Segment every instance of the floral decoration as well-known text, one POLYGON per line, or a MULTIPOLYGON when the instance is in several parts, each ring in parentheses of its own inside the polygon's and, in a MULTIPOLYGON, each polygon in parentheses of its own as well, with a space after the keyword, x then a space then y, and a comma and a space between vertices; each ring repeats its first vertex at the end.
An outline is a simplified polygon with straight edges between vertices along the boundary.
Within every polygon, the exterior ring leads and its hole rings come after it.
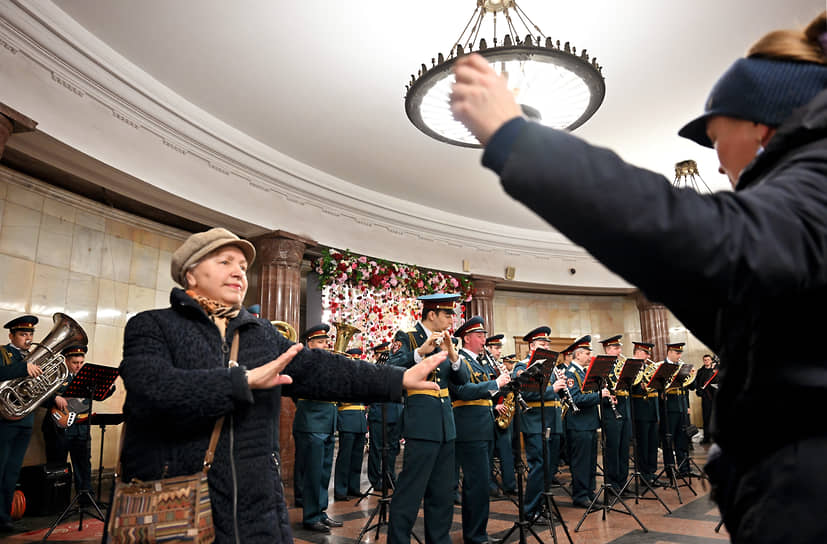
MULTIPOLYGON (((415 299, 419 296, 439 292, 460 294, 462 302, 470 300, 472 289, 472 282, 470 278, 369 257, 335 249, 325 249, 315 264, 315 270, 319 274, 325 321, 333 323, 340 321, 357 327, 363 332, 354 336, 351 345, 362 345, 365 349, 391 339, 397 330, 409 328, 415 323, 421 310, 421 304, 415 299)), ((458 305, 456 319, 462 320, 462 307, 458 305)))

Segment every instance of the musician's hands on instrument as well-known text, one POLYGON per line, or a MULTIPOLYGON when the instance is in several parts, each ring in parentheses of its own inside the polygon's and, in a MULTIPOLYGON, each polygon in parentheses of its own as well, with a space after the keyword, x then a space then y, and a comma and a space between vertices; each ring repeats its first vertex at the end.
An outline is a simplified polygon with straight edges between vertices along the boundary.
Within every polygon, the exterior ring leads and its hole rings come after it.
POLYGON ((565 378, 558 378, 553 382, 552 387, 554 391, 558 393, 567 387, 567 383, 565 378))
POLYGON ((604 398, 611 398, 612 395, 611 394, 607 388, 603 388, 601 392, 601 396, 604 398))
POLYGON ((445 360, 447 354, 444 350, 437 353, 426 358, 419 363, 406 370, 403 376, 403 380, 402 384, 405 389, 425 389, 438 391, 440 389, 439 384, 427 379, 432 372, 445 360))
POLYGON ((496 378, 496 382, 498 387, 500 389, 510 382, 511 380, 510 375, 504 373, 502 374, 496 378))
POLYGON ((458 359, 458 354, 451 339, 450 333, 447 330, 442 332, 443 339, 440 345, 441 349, 447 352, 449 360, 452 362, 456 362, 458 359))
POLYGON ((505 408, 503 403, 500 403, 495 406, 495 409, 498 414, 502 414, 504 412, 505 408))
POLYGON ((484 147, 493 134, 507 121, 522 115, 522 110, 515 100, 513 93, 507 86, 507 79, 497 74, 481 55, 475 53, 461 56, 454 63, 453 69, 456 81, 452 86, 450 97, 450 105, 454 118, 464 124, 480 142, 484 147))
POLYGON ((443 341, 443 334, 438 332, 433 332, 428 338, 420 347, 416 349, 417 353, 424 358, 427 354, 431 353, 436 350, 438 345, 443 341))
POLYGON ((293 345, 276 359, 266 364, 248 371, 247 378, 250 389, 268 389, 280 385, 291 384, 293 379, 289 376, 280 374, 287 365, 304 347, 302 343, 298 343, 293 345))
POLYGON ((68 405, 67 401, 64 397, 60 396, 56 396, 54 400, 54 403, 57 408, 61 410, 61 411, 66 409, 68 405))
POLYGON ((33 363, 27 363, 27 372, 29 377, 35 377, 41 375, 43 371, 41 367, 33 363))

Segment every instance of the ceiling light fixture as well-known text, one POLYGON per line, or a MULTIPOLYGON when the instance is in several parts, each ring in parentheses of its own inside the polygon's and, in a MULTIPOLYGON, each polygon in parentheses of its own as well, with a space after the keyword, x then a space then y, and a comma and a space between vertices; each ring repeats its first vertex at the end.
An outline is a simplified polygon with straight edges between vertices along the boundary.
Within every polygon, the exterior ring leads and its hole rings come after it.
POLYGON ((545 35, 517 4, 516 0, 476 0, 475 10, 446 59, 440 52, 436 59, 431 58, 431 67, 422 64, 417 76, 412 76, 406 88, 405 106, 408 117, 414 125, 427 135, 440 141, 464 147, 481 147, 475 137, 460 123, 454 119, 450 111, 449 96, 453 81, 452 64, 461 55, 472 52, 477 43, 476 52, 482 55, 498 73, 507 75, 509 85, 527 117, 552 127, 571 131, 586 122, 600 106, 605 96, 605 85, 601 66, 583 49, 580 53, 568 42, 561 46, 561 42, 545 35), (485 38, 479 38, 483 22, 490 12, 493 20, 493 47, 489 47, 485 38), (497 34, 497 13, 501 13, 508 27, 501 44, 497 34))
POLYGON ((692 160, 686 160, 675 163, 675 178, 672 184, 676 187, 688 187, 692 188, 699 193, 712 193, 712 192, 699 173, 696 161, 692 160), (703 184, 704 191, 701 190, 698 180, 703 184))

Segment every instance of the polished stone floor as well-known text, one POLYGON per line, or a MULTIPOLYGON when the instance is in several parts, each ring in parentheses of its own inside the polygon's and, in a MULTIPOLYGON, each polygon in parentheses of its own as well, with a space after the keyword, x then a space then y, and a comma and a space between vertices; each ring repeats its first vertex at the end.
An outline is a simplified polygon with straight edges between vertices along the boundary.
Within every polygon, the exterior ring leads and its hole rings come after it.
MULTIPOLYGON (((637 505, 633 498, 626 501, 630 509, 645 527, 645 532, 631 515, 617 511, 608 511, 604 520, 601 509, 588 514, 577 532, 575 528, 584 516, 586 509, 574 507, 569 497, 561 487, 553 490, 554 499, 573 543, 650 544, 696 544, 728 542, 725 527, 715 532, 719 519, 717 510, 708 497, 708 485, 697 479, 692 479, 691 484, 696 496, 686 487, 679 487, 680 501, 676 489, 658 488, 656 493, 673 512, 668 515, 665 507, 656 500, 641 500, 637 505)), ((328 511, 329 515, 344 522, 344 527, 334 529, 327 535, 306 531, 301 524, 301 510, 292 506, 292 489, 286 489, 295 541, 301 543, 354 544, 373 513, 377 511, 378 497, 370 496, 362 501, 332 501, 328 511)), ((516 505, 510 499, 492 499, 488 529, 490 537, 502 540, 508 533, 507 543, 521 542, 519 530, 510 531, 518 520, 516 505)), ((0 542, 15 543, 39 541, 43 533, 36 530, 50 527, 58 516, 25 517, 18 522, 19 531, 14 535, 0 535, 0 542)), ((100 538, 76 533, 77 520, 76 516, 66 532, 52 536, 49 541, 84 543, 99 542, 100 538)), ((524 542, 555 542, 548 526, 539 524, 532 527, 534 533, 527 532, 524 542)), ((451 535, 453 543, 461 543, 461 506, 455 506, 451 535)), ((382 525, 378 539, 375 528, 363 536, 362 542, 386 542, 386 526, 382 525)), ((706 446, 695 444, 693 454, 694 461, 702 467, 706 455, 706 446)), ((565 543, 568 539, 561 525, 555 523, 555 532, 558 542, 565 543)), ((423 540, 422 510, 414 530, 416 536, 423 540)), ((559 477, 565 484, 569 479, 569 474, 564 470, 559 477)), ((363 490, 369 487, 363 471, 363 490)), ((332 485, 328 493, 333 496, 332 485)))

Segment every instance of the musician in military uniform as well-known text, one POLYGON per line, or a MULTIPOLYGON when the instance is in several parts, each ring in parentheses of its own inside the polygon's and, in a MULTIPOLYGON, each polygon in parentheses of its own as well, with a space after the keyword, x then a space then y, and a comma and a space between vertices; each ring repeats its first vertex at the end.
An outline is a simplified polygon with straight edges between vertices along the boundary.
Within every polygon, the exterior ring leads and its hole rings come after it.
POLYGON ((567 437, 570 445, 572 482, 572 497, 574 506, 588 508, 595 496, 594 491, 596 484, 597 437, 596 431, 600 425, 600 418, 598 407, 601 398, 610 398, 609 390, 605 388, 600 392, 583 393, 582 389, 586 374, 586 370, 591 360, 591 335, 586 335, 576 341, 573 353, 573 360, 566 374, 568 387, 575 405, 580 409, 576 412, 570 411, 567 415, 567 437))
MULTIPOLYGON (((293 433, 295 441, 294 489, 297 505, 301 504, 303 510, 302 521, 304 528, 321 533, 329 533, 331 527, 342 527, 342 522, 329 517, 326 511, 328 504, 328 488, 333 464, 334 434, 336 430, 337 408, 334 402, 304 399, 298 398, 296 402, 296 409, 293 425, 293 433)), ((308 349, 317 349, 330 350, 332 346, 328 333, 331 327, 323 322, 306 330, 301 336, 308 349)))
POLYGON ((407 390, 405 397, 405 409, 403 415, 403 435, 406 439, 402 470, 390 505, 388 535, 389 544, 409 543, 420 505, 424 499, 425 544, 447 544, 451 542, 449 533, 452 522, 456 429, 447 384, 461 385, 469 381, 469 374, 454 347, 448 329, 453 326, 454 308, 458 295, 435 294, 418 297, 423 304, 422 317, 412 330, 397 332, 393 340, 398 349, 390 356, 389 364, 408 368, 428 356, 442 350, 447 352, 447 357, 432 374, 432 380, 439 385, 440 391, 422 390, 407 390))
MULTIPOLYGON (((0 532, 11 532, 15 530, 11 520, 11 506, 16 484, 26 451, 31 437, 34 417, 33 412, 21 419, 14 421, 0 418, 0 532)), ((7 322, 3 327, 9 330, 9 344, 0 347, 0 381, 24 377, 34 377, 43 373, 39 366, 25 361, 33 339, 33 335, 38 318, 31 315, 24 315, 7 322)))
MULTIPOLYGON (((541 410, 540 392, 522 391, 522 397, 530 409, 520 414, 520 429, 524 438, 526 458, 529 470, 525 492, 524 511, 530 518, 542 512, 542 495, 547 480, 550 484, 558 468, 562 428, 560 398, 557 393, 565 387, 565 379, 553 377, 549 382, 543 394, 543 410, 541 410), (545 429, 549 429, 549 435, 546 441, 545 465, 543 451, 543 437, 545 429)), ((547 326, 539 326, 528 333, 522 338, 529 346, 529 356, 516 364, 512 376, 516 377, 526 370, 532 354, 536 348, 550 349, 550 336, 551 329, 547 326)))
MULTIPOLYGON (((348 500, 352 497, 361 496, 360 483, 361 471, 367 430, 366 409, 365 405, 354 403, 338 403, 337 427, 339 438, 339 447, 335 463, 334 478, 334 500, 348 500)), ((345 353, 353 359, 360 359, 364 351, 360 348, 350 348, 345 353)))
POLYGON ((487 525, 489 513, 488 485, 490 472, 490 460, 493 450, 494 420, 492 399, 502 387, 510 381, 510 376, 503 374, 495 379, 491 377, 493 370, 482 355, 486 338, 485 324, 481 317, 475 315, 457 329, 454 336, 462 340, 462 348, 459 353, 462 364, 468 369, 469 381, 462 384, 449 383, 456 427, 456 460, 462 472, 462 531, 464 544, 488 544, 487 525))
MULTIPOLYGON (((618 493, 622 489, 628 476, 629 452, 632 429, 632 421, 629 403, 629 391, 615 391, 612 399, 603 401, 602 420, 605 437, 605 445, 603 453, 606 484, 611 485, 618 493), (610 402, 614 402, 614 410, 612 410, 610 402), (615 415, 620 414, 620 419, 615 415)), ((623 335, 616 335, 601 341, 605 355, 622 358, 622 344, 620 340, 623 335)), ((614 379, 618 378, 621 366, 617 364, 618 374, 614 379)))
MULTIPOLYGON (((665 466, 671 465, 677 468, 678 476, 689 476, 688 451, 689 441, 685 431, 688 406, 688 396, 681 384, 675 383, 665 391, 665 401, 661 409, 661 417, 660 424, 663 443, 663 458, 665 466), (671 443, 667 439, 667 435, 671 435, 671 443), (673 457, 673 448, 675 453, 673 457)), ((666 361, 678 364, 680 359, 685 343, 669 343, 667 347, 666 361)))
MULTIPOLYGON (((50 411, 43 420, 42 427, 48 463, 65 463, 68 455, 70 455, 76 492, 88 491, 91 495, 91 446, 90 419, 92 404, 92 398, 67 398, 63 395, 84 364, 87 351, 87 345, 75 345, 64 348, 63 353, 69 374, 53 396, 43 404, 50 411), (58 425, 57 420, 65 412, 75 413, 74 421, 64 429, 58 425)), ((115 391, 114 383, 104 398, 111 396, 115 391)), ((82 501, 89 500, 81 496, 82 501)))
POLYGON ((718 370, 713 363, 713 357, 709 354, 703 355, 703 366, 697 371, 697 375, 695 380, 696 388, 696 394, 701 398, 703 425, 703 437, 700 444, 708 444, 712 442, 712 411, 717 390, 718 384, 718 370))
MULTIPOLYGON (((502 487, 507 495, 516 495, 516 479, 514 469, 514 461, 511 442, 512 438, 512 424, 511 420, 505 428, 501 428, 496 422, 505 409, 503 405, 504 395, 497 395, 494 399, 495 410, 494 414, 495 418, 493 448, 490 465, 491 477, 489 484, 489 493, 493 496, 500 496, 500 490, 495 477, 497 461, 499 464, 502 487)), ((495 363, 499 363, 502 368, 506 368, 506 373, 510 376, 510 372, 503 363, 500 363, 504 334, 498 334, 486 338, 485 345, 495 363)), ((498 370, 492 375, 496 378, 499 374, 498 370)), ((512 406, 512 417, 516 406, 512 406)))
MULTIPOLYGON (((367 475, 372 487, 376 490, 381 490, 381 457, 384 445, 382 423, 383 425, 382 410, 383 405, 385 412, 385 424, 387 439, 387 449, 386 468, 388 481, 384 483, 391 489, 396 485, 396 477, 395 466, 397 457, 400 451, 401 427, 401 422, 403 407, 402 403, 374 403, 369 406, 368 415, 369 447, 367 475)), ((390 342, 384 342, 372 347, 376 364, 386 364, 390 355, 390 342)))
MULTIPOLYGON (((632 397, 636 445, 637 467, 643 478, 650 483, 654 482, 657 469, 657 463, 659 415, 659 404, 658 391, 647 391, 645 381, 632 387, 632 397)), ((650 361, 654 344, 643 342, 634 342, 633 357, 645 361, 650 361)), ((657 363, 649 362, 643 367, 646 368, 657 363)))

